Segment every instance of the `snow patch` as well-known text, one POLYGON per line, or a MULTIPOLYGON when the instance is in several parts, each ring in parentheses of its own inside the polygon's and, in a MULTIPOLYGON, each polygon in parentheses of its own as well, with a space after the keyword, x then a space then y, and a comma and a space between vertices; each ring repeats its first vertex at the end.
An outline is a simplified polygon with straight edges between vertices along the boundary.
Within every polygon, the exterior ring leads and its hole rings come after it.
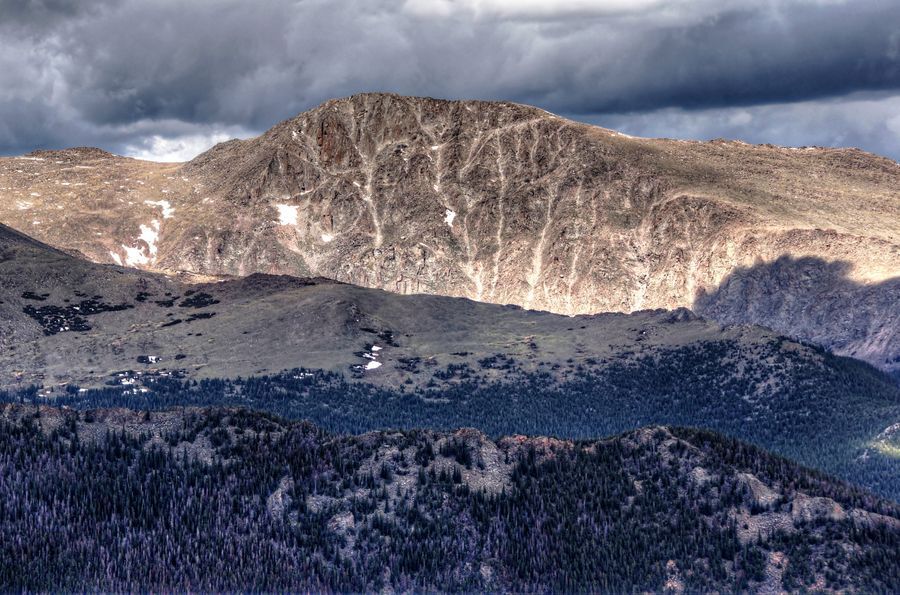
POLYGON ((456 217, 456 212, 450 209, 446 209, 445 216, 444 220, 447 225, 452 228, 453 227, 453 223, 456 217))
POLYGON ((377 345, 372 345, 369 350, 360 354, 364 359, 370 360, 364 365, 359 365, 353 366, 354 369, 368 371, 376 369, 382 366, 382 362, 377 361, 380 354, 378 352, 383 348, 377 345))
POLYGON ((123 266, 123 262, 121 257, 118 253, 110 251, 109 253, 111 257, 119 266, 123 266))
POLYGON ((148 225, 140 225, 140 234, 138 239, 146 243, 147 248, 122 245, 125 255, 124 261, 127 266, 146 265, 154 259, 157 253, 157 242, 159 234, 160 224, 159 220, 154 220, 148 225))
POLYGON ((298 206, 279 204, 275 204, 277 211, 278 209, 279 223, 282 225, 297 225, 298 206))
POLYGON ((125 265, 131 266, 147 264, 149 262, 149 258, 144 253, 143 249, 138 247, 133 247, 122 245, 122 247, 125 252, 125 265))
POLYGON ((331 234, 325 233, 321 235, 321 240, 326 243, 329 243, 334 240, 334 236, 331 234))
POLYGON ((165 200, 160 200, 156 201, 144 201, 145 204, 152 206, 157 206, 162 208, 162 215, 163 219, 167 219, 171 218, 174 214, 174 209, 169 201, 165 200))
POLYGON ((155 256, 157 252, 157 246, 156 246, 159 234, 160 224, 159 220, 153 220, 149 226, 140 225, 140 234, 139 239, 143 240, 148 246, 148 250, 151 256, 155 256))

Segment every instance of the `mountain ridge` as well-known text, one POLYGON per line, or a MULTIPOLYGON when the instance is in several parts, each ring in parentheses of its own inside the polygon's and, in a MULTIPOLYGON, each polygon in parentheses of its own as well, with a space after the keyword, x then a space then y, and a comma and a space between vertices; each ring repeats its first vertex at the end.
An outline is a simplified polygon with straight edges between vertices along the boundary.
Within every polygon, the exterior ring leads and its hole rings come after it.
POLYGON ((330 435, 305 422, 292 422, 240 409, 184 409, 148 412, 121 410, 74 411, 48 407, 0 405, 0 469, 11 481, 1 483, 0 523, 19 545, 0 561, 0 585, 13 590, 127 590, 133 587, 219 591, 255 587, 271 591, 388 589, 426 591, 771 591, 814 589, 893 591, 900 582, 895 551, 900 535, 900 511, 897 504, 737 441, 699 430, 651 426, 603 439, 577 442, 519 435, 493 440, 474 430, 375 432, 359 436, 330 435), (28 554, 41 551, 40 565, 28 554), (26 522, 38 515, 47 522, 26 522))
POLYGON ((136 365, 136 358, 153 358, 163 366, 188 371, 188 377, 229 377, 287 370, 302 366, 346 373, 376 359, 384 366, 372 380, 400 385, 409 378, 404 359, 429 360, 430 366, 469 363, 480 357, 515 356, 532 369, 539 365, 596 358, 627 351, 627 346, 645 348, 727 338, 752 344, 776 340, 773 332, 739 325, 728 331, 687 311, 651 310, 633 314, 609 313, 571 317, 440 296, 420 295, 404 296, 316 277, 302 278, 255 273, 245 277, 207 279, 163 274, 91 262, 59 250, 0 224, 0 341, 5 347, 0 366, 7 374, 0 386, 38 384, 95 386, 136 365), (247 353, 245 342, 255 348, 247 353))
MULTIPOLYGON (((0 160, 0 188, 15 190, 0 208, 1 219, 54 245, 78 250, 93 260, 165 271, 187 270, 206 275, 243 275, 260 272, 324 277, 397 292, 449 295, 568 314, 687 307, 720 320, 751 322, 861 358, 888 370, 900 367, 900 323, 892 307, 900 274, 900 164, 852 149, 797 150, 736 142, 692 142, 634 138, 508 102, 449 101, 384 94, 365 94, 332 101, 283 122, 257 138, 223 143, 186 164, 164 165, 99 155, 32 161, 0 160), (715 305, 700 298, 715 293, 726 279, 785 257, 844 264, 848 280, 870 287, 866 300, 850 300, 828 284, 811 290, 823 297, 789 316, 769 314, 772 297, 761 291, 762 306, 749 314, 742 303, 721 292, 715 305), (821 318, 852 309, 863 334, 841 325, 822 331, 821 318), (43 197, 47 191, 72 193, 63 203, 74 207, 63 221, 56 214, 58 204, 43 197), (71 186, 79 183, 96 189, 90 200, 71 186)), ((805 271, 796 271, 792 282, 804 279, 805 271)), ((741 282, 758 282, 759 272, 741 282)))
POLYGON ((354 432, 399 427, 477 426, 493 433, 522 432, 578 437, 621 431, 651 422, 701 425, 736 435, 887 494, 896 494, 900 484, 896 460, 900 390, 885 374, 860 361, 834 355, 814 345, 792 341, 768 329, 744 324, 722 326, 683 309, 568 316, 443 296, 404 295, 322 279, 258 274, 203 282, 76 258, 0 225, 0 401, 62 404, 73 407, 121 405, 142 409, 190 405, 246 405, 288 417, 313 419, 331 429, 354 432))

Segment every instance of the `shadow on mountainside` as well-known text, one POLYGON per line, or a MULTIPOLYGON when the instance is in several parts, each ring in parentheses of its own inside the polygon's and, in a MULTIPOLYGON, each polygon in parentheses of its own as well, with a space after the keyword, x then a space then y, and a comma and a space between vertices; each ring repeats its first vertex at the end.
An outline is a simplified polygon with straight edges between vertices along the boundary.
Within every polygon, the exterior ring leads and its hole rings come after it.
POLYGON ((837 353, 865 360, 880 368, 895 371, 900 370, 900 276, 879 283, 861 284, 848 278, 852 264, 842 261, 827 261, 819 258, 782 256, 775 261, 736 269, 712 292, 701 291, 693 305, 694 312, 725 324, 751 323, 765 326, 797 338, 822 345, 837 353))

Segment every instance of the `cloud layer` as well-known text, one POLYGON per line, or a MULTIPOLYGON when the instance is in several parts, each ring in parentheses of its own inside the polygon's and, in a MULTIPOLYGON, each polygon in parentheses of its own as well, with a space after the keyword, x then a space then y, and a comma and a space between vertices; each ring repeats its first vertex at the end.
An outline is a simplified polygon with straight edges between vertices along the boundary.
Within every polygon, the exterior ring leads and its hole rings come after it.
POLYGON ((262 3, 233 0, 176 1, 172 0, 0 0, 0 153, 19 153, 36 148, 91 144, 146 157, 184 158, 225 136, 253 134, 329 98, 374 90, 452 98, 505 99, 533 104, 561 114, 651 136, 732 137, 783 144, 856 145, 900 159, 896 130, 900 87, 900 4, 893 0, 535 0, 272 0, 262 3))

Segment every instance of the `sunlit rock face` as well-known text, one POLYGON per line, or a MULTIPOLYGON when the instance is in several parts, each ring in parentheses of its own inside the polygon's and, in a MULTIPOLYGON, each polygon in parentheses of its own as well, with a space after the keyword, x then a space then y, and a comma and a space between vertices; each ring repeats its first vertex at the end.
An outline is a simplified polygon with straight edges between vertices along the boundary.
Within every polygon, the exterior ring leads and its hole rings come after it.
POLYGON ((705 143, 636 138, 566 120, 538 109, 502 102, 448 101, 366 93, 325 103, 250 140, 225 142, 184 165, 146 163, 83 150, 0 160, 1 220, 55 246, 77 251, 98 262, 117 262, 154 270, 184 270, 207 275, 245 275, 255 272, 315 275, 398 292, 449 295, 571 314, 687 306, 723 322, 754 322, 887 367, 900 367, 897 279, 900 275, 900 165, 857 150, 794 149, 721 141, 705 143))

